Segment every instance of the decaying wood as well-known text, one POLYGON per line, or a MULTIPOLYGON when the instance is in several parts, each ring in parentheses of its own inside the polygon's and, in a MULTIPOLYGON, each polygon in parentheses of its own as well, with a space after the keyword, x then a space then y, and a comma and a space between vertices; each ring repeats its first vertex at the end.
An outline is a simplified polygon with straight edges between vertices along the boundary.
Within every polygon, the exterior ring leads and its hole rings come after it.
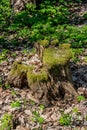
MULTIPOLYGON (((44 101, 51 103, 53 103, 53 101, 58 101, 59 97, 60 98, 64 99, 67 93, 71 95, 72 95, 75 99, 78 95, 74 87, 71 76, 69 66, 69 58, 66 63, 66 60, 64 62, 61 60, 60 60, 57 62, 59 63, 52 66, 49 66, 49 63, 51 63, 47 61, 49 60, 44 61, 44 58, 43 60, 43 64, 42 69, 43 71, 40 70, 41 68, 35 72, 34 68, 31 70, 29 65, 26 65, 22 63, 17 62, 17 61, 14 62, 11 70, 8 77, 8 83, 15 87, 17 87, 21 88, 25 86, 28 86, 30 90, 31 91, 33 96, 40 101, 44 101), (46 61, 48 62, 46 63, 45 63, 46 61)), ((61 56, 63 59, 64 57, 64 53, 62 56, 62 52, 61 55, 60 53, 60 48, 58 53, 53 57, 58 56, 59 53, 61 56)), ((64 51, 64 50, 65 49, 61 50, 64 51)), ((55 60, 54 63, 56 63, 55 60)))

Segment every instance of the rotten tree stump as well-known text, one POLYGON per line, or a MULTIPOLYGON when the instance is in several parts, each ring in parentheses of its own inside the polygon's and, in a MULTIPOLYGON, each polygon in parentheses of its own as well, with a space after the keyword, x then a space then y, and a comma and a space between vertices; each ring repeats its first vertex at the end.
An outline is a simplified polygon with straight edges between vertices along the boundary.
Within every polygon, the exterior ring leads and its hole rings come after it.
MULTIPOLYGON (((59 98, 65 98, 65 96, 67 93, 72 95, 75 99, 78 95, 73 85, 71 76, 69 66, 69 62, 72 55, 70 49, 68 45, 62 45, 57 48, 55 47, 56 48, 48 47, 50 48, 45 48, 43 54, 43 61, 42 65, 38 67, 38 63, 37 65, 33 64, 27 65, 21 62, 21 63, 16 61, 13 63, 12 68, 9 74, 8 79, 8 83, 13 86, 21 88, 27 85, 32 93, 32 95, 40 101, 44 101, 45 102, 47 101, 51 103, 54 101, 58 101, 59 98)), ((32 60, 32 57, 31 58, 32 60)))

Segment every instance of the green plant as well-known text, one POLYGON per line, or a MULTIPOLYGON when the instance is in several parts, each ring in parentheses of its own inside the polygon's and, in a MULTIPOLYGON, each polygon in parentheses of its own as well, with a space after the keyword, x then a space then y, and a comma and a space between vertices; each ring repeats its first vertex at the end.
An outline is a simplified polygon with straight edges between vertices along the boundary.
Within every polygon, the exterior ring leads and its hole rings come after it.
POLYGON ((32 121, 38 122, 39 124, 43 124, 44 122, 44 118, 40 116, 39 112, 38 111, 34 111, 32 112, 33 116, 32 121))
POLYGON ((3 49, 1 53, 0 54, 0 63, 1 63, 6 60, 7 55, 8 51, 9 50, 3 49))
MULTIPOLYGON (((67 5, 73 3, 73 1, 68 1, 68 2, 64 0, 59 0, 57 4, 57 1, 45 0, 40 4, 38 10, 35 5, 30 3, 26 4, 26 10, 19 11, 17 14, 15 11, 15 15, 14 20, 12 23, 10 20, 11 15, 11 11, 8 0, 1 0, 0 5, 0 20, 1 18, 0 26, 1 30, 5 30, 6 31, 2 31, 0 35, 0 44, 2 43, 4 46, 6 41, 6 43, 10 42, 15 45, 17 45, 20 43, 28 43, 30 44, 36 42, 40 40, 47 39, 45 40, 51 41, 50 43, 55 46, 56 45, 63 43, 71 43, 72 47, 80 47, 87 46, 87 30, 87 26, 84 26, 80 28, 73 26, 69 24, 69 16, 71 15, 69 11, 69 9, 67 5), (59 4, 58 6, 56 5, 59 4)), ((77 0, 78 1, 80 1, 81 0, 77 0)), ((85 15, 84 16, 85 18, 85 15)))
POLYGON ((71 49, 72 53, 72 59, 75 63, 80 61, 79 56, 80 55, 81 55, 84 49, 82 48, 74 48, 76 49, 73 48, 71 49))
POLYGON ((79 95, 77 98, 78 103, 79 102, 85 100, 85 97, 83 95, 79 95))
POLYGON ((7 113, 6 114, 5 113, 1 119, 1 123, 0 130, 9 130, 13 129, 12 119, 13 119, 12 115, 11 115, 7 113))
POLYGON ((14 96, 18 93, 14 90, 11 91, 12 96, 14 96))
POLYGON ((14 101, 11 103, 11 107, 14 108, 20 108, 21 106, 21 102, 19 101, 14 101))
POLYGON ((87 21, 87 12, 83 15, 84 19, 86 19, 87 21))
POLYGON ((71 115, 69 114, 65 114, 63 113, 60 118, 59 121, 60 124, 63 125, 67 126, 70 125, 71 121, 71 115))
POLYGON ((74 56, 72 59, 75 63, 79 62, 81 60, 79 58, 74 56))
POLYGON ((30 32, 29 28, 26 27, 24 28, 23 29, 18 31, 18 37, 21 39, 28 39, 30 32))
POLYGON ((25 97, 23 100, 24 109, 25 108, 26 109, 28 101, 25 97))
POLYGON ((29 52, 29 50, 28 49, 24 49, 23 52, 23 54, 28 54, 29 52))
POLYGON ((5 84, 5 89, 10 89, 12 87, 8 84, 5 84))
POLYGON ((35 101, 31 100, 30 99, 30 104, 33 105, 35 105, 35 101))
POLYGON ((42 111, 44 109, 44 105, 40 105, 39 107, 42 111))
POLYGON ((78 113, 78 108, 73 108, 73 112, 76 113, 78 113))
POLYGON ((12 57, 16 57, 16 53, 14 51, 11 55, 12 57))
POLYGON ((9 5, 9 1, 7 0, 1 0, 0 3, 0 30, 1 28, 1 27, 6 26, 8 25, 10 21, 9 21, 11 14, 11 9, 9 5))

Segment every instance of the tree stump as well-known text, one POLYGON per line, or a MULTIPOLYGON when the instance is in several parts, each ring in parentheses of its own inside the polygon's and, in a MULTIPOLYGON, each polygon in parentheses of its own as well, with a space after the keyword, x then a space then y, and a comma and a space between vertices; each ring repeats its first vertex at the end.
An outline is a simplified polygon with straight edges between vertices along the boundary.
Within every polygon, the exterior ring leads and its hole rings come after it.
MULTIPOLYGON (((78 94, 77 93, 73 85, 71 76, 69 67, 69 63, 70 59, 72 56, 70 49, 68 44, 63 44, 58 47, 53 47, 45 48, 43 52, 42 58, 43 60, 39 63, 41 64, 33 64, 27 65, 21 62, 19 62, 15 61, 12 66, 12 68, 8 76, 8 83, 13 86, 21 88, 27 85, 32 93, 32 95, 40 101, 44 101, 45 102, 47 101, 51 103, 54 101, 58 101, 59 98, 65 98, 65 96, 67 93, 71 95, 75 98, 76 98, 78 94)), ((40 57, 38 56, 39 59, 38 59, 40 62, 40 57)), ((31 58, 29 59, 32 59, 32 55, 31 58)))

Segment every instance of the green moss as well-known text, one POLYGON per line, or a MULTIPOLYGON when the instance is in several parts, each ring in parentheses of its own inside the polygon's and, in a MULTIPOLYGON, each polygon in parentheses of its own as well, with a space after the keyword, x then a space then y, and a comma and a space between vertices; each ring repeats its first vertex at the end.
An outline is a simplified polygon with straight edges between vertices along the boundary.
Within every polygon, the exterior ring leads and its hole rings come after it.
POLYGON ((68 42, 67 44, 61 44, 60 43, 59 48, 64 49, 70 49, 70 45, 71 46, 68 42))
POLYGON ((54 46, 58 45, 59 44, 59 40, 58 39, 54 39, 51 41, 51 45, 54 46))
POLYGON ((11 69, 9 77, 12 78, 12 77, 21 76, 23 72, 24 73, 25 73, 27 80, 29 84, 29 85, 33 83, 43 81, 41 82, 47 81, 48 78, 47 71, 45 68, 43 68, 38 72, 33 72, 34 70, 34 66, 30 66, 23 64, 21 64, 15 61, 13 64, 12 69, 11 69))
POLYGON ((13 65, 10 73, 10 77, 11 76, 21 75, 23 71, 24 72, 26 73, 28 69, 27 65, 19 63, 16 61, 13 63, 13 65))
POLYGON ((70 59, 72 54, 71 53, 70 49, 66 49, 62 48, 63 49, 53 48, 47 48, 49 49, 45 49, 43 57, 43 62, 46 66, 47 64, 49 68, 50 66, 50 68, 56 65, 65 65, 69 59, 70 59))
POLYGON ((29 84, 30 84, 37 82, 41 82, 39 81, 44 82, 48 80, 48 76, 47 71, 43 68, 38 72, 33 72, 33 70, 28 71, 27 76, 27 80, 29 84))
POLYGON ((87 56, 86 57, 85 55, 84 60, 87 64, 87 56))
POLYGON ((14 62, 10 73, 10 77, 14 76, 13 77, 19 76, 17 77, 21 78, 19 77, 23 74, 25 75, 27 79, 28 85, 30 85, 34 83, 45 82, 47 81, 49 76, 48 75, 48 71, 51 71, 52 69, 52 73, 53 71, 55 76, 56 72, 60 72, 58 71, 62 69, 59 68, 62 68, 63 65, 67 64, 67 63, 71 57, 71 52, 69 48, 69 47, 65 49, 65 45, 63 46, 62 44, 61 48, 59 45, 59 48, 45 48, 43 55, 43 66, 40 70, 35 72, 35 68, 33 64, 33 66, 29 66, 22 63, 16 61, 14 62))
POLYGON ((49 40, 45 39, 44 40, 40 40, 38 41, 40 44, 41 45, 44 47, 48 47, 49 45, 49 40))

